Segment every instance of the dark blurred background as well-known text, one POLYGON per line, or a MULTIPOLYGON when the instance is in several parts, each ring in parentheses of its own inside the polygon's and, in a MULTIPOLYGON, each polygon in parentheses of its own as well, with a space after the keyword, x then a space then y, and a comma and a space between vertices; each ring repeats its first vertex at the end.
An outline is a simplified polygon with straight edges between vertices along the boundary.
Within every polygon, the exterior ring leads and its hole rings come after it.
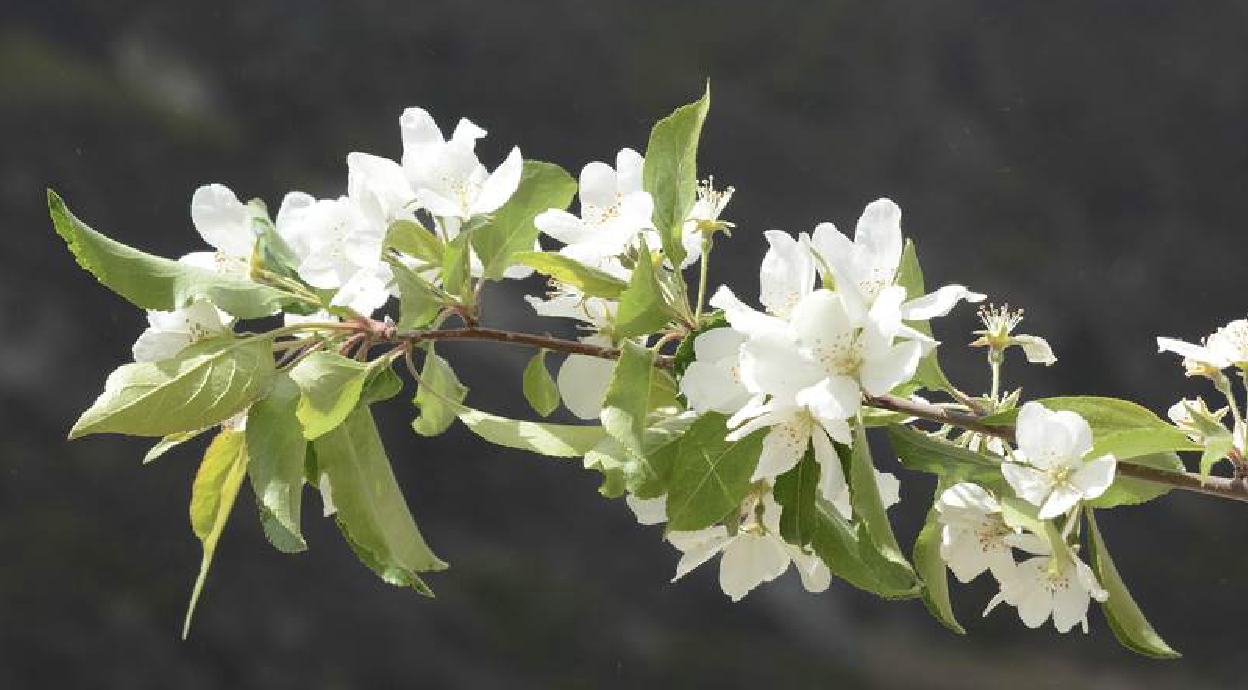
MULTIPOLYGON (((465 115, 490 131, 478 152, 493 167, 511 145, 577 173, 588 160, 610 160, 622 145, 643 149, 650 124, 713 83, 714 100, 703 143, 702 171, 739 188, 728 213, 738 230, 718 253, 712 276, 753 299, 766 228, 804 231, 827 219, 849 230, 865 202, 886 194, 899 202, 931 284, 961 282, 1028 310, 1022 331, 1047 336, 1061 360, 1048 370, 1010 361, 1009 380, 1032 396, 1077 393, 1132 397, 1159 412, 1180 396, 1209 392, 1153 347, 1156 334, 1195 338, 1245 312, 1248 193, 1248 7, 1245 3, 1061 2, 352 2, 7 2, 0 14, 0 210, 6 241, 0 252, 0 550, 0 688, 760 687, 939 688, 1244 688, 1248 507, 1179 493, 1102 518, 1117 564, 1159 631, 1187 656, 1179 662, 1147 661, 1120 648, 1096 611, 1090 636, 1026 630, 1009 608, 979 618, 995 588, 985 580, 955 590, 955 605, 971 634, 959 639, 928 618, 919 602, 882 603, 840 584, 819 597, 804 593, 792 573, 734 606, 718 591, 713 564, 669 585, 677 554, 654 528, 639 528, 623 504, 596 495, 597 477, 576 465, 492 448, 458 428, 435 440, 409 433, 410 406, 396 398, 379 413, 396 469, 426 536, 453 569, 430 578, 436 601, 384 585, 357 562, 309 492, 304 513, 310 552, 284 557, 264 543, 249 497, 240 498, 188 643, 177 634, 200 554, 185 514, 199 443, 140 468, 147 442, 105 436, 66 444, 63 436, 144 327, 143 316, 77 268, 47 222, 43 188, 55 186, 85 220, 122 241, 173 257, 200 246, 187 216, 194 187, 215 180, 275 205, 288 189, 335 196, 344 189, 347 151, 399 156, 398 114, 408 105, 426 106, 446 128, 465 115)), ((510 415, 527 414, 518 390, 526 351, 470 344, 447 348, 480 407, 510 415)), ((987 387, 982 353, 966 350, 974 315, 966 308, 937 324, 947 370, 971 391, 987 387)), ((542 287, 534 280, 491 290, 488 319, 509 327, 564 329, 533 317, 517 295, 542 287)), ((903 541, 911 542, 930 498, 927 478, 909 475, 895 514, 903 541)))

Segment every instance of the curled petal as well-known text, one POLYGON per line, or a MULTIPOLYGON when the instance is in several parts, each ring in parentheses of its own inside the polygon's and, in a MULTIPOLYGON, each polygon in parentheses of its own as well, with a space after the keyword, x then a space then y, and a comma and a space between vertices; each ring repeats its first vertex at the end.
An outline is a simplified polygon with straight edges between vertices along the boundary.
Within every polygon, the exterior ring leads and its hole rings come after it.
POLYGON ((949 285, 940 288, 936 291, 906 302, 901 307, 902 318, 908 321, 921 321, 946 315, 955 307, 958 302, 963 300, 974 303, 985 299, 986 295, 974 292, 960 285, 949 285))

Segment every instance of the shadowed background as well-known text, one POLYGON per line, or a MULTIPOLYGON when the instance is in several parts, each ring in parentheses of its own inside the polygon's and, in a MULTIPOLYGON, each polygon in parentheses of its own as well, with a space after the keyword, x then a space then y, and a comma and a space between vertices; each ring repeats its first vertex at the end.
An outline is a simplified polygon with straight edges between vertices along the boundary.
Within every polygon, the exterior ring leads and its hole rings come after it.
MULTIPOLYGON (((1091 636, 1026 630, 1010 608, 978 617, 995 588, 986 579, 954 590, 955 606, 971 634, 960 640, 927 617, 920 602, 883 603, 837 582, 825 595, 806 595, 792 573, 733 605, 718 591, 713 564, 669 585, 677 554, 622 505, 596 495, 597 476, 569 463, 493 448, 457 427, 436 440, 414 437, 404 397, 377 408, 399 479, 428 540, 453 569, 429 578, 436 601, 387 586, 356 562, 311 493, 305 494, 308 553, 284 557, 265 544, 249 498, 239 498, 188 643, 177 634, 200 554, 185 513, 200 442, 141 469, 146 441, 107 437, 62 441, 75 416, 91 402, 144 325, 143 316, 78 269, 48 224, 43 188, 55 186, 84 220, 121 241, 170 257, 201 247, 187 214, 193 188, 214 180, 275 205, 292 188, 327 197, 343 192, 347 151, 399 156, 398 115, 409 104, 428 108, 446 129, 465 115, 491 132, 477 150, 491 168, 512 145, 573 172, 626 146, 643 149, 651 122, 697 97, 708 76, 715 89, 699 167, 739 189, 726 215, 738 229, 717 251, 711 277, 753 299, 766 228, 806 231, 826 219, 848 231, 865 203, 885 194, 901 204, 931 285, 961 282, 1028 310, 1022 331, 1047 336, 1060 360, 1053 368, 1028 368, 1012 356, 1006 374, 1030 396, 1077 393, 1131 397, 1159 412, 1180 396, 1209 392, 1153 347, 1155 334, 1195 338, 1246 312, 1243 219, 1248 208, 1248 8, 1241 2, 1161 3, 539 2, 22 2, 0 14, 0 212, 6 240, 0 254, 0 550, 0 688, 243 688, 506 687, 1242 688, 1248 563, 1242 543, 1248 507, 1185 494, 1104 515, 1103 527, 1121 572, 1159 631, 1187 656, 1179 662, 1150 662, 1120 648, 1095 610, 1091 636)), ((474 405, 514 417, 528 414, 518 390, 526 351, 485 343, 446 346, 474 405)), ((987 387, 981 352, 963 349, 976 322, 966 307, 936 324, 950 377, 973 392, 987 387)), ((496 325, 568 333, 567 325, 535 318, 518 296, 542 289, 535 280, 490 288, 485 319, 496 325)), ((930 481, 904 472, 903 503, 893 511, 902 541, 911 542, 929 502, 930 481)))

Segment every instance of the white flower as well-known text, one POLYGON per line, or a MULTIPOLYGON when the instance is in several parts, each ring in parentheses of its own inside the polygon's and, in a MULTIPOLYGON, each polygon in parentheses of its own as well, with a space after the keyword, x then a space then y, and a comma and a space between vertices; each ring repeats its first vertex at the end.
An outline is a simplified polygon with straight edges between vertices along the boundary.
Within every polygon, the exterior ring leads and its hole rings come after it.
POLYGON ((1059 632, 1066 633, 1077 623, 1081 623, 1083 630, 1087 632, 1087 610, 1091 599, 1104 603, 1109 594, 1103 589, 1090 568, 1073 553, 1068 552, 1063 556, 1052 556, 1049 544, 1035 535, 1025 534, 1010 539, 1013 545, 1037 555, 1000 573, 994 572, 1000 582, 1001 592, 990 601, 984 612, 985 616, 1002 601, 1017 608, 1020 619, 1028 628, 1039 628, 1051 616, 1055 627, 1059 632))
POLYGON ((403 144, 402 166, 413 189, 418 204, 435 216, 452 219, 466 220, 476 215, 492 213, 504 204, 517 189, 522 172, 523 161, 518 147, 514 147, 501 165, 492 174, 480 163, 475 153, 475 141, 485 136, 485 131, 466 119, 461 119, 448 141, 426 110, 413 107, 405 110, 400 119, 403 144))
POLYGON ((727 286, 721 286, 710 300, 711 306, 721 309, 732 328, 751 337, 772 333, 786 333, 788 320, 797 304, 815 289, 816 273, 813 259, 805 246, 805 234, 796 239, 781 230, 771 230, 764 234, 770 246, 762 261, 759 273, 760 285, 759 300, 765 307, 766 313, 760 312, 741 302, 727 286))
POLYGON ((718 228, 730 228, 734 224, 718 219, 733 196, 735 189, 730 186, 721 191, 715 190, 713 178, 709 178, 699 183, 696 200, 689 212, 686 220, 682 227, 682 238, 686 239, 685 245, 689 245, 686 238, 693 237, 699 241, 694 245, 700 254, 700 238, 702 231, 718 228))
POLYGON ((1006 537, 1017 533, 1003 519, 999 503, 986 489, 972 483, 959 483, 943 491, 935 505, 938 520, 942 526, 940 554, 960 582, 967 583, 986 570, 991 570, 1000 580, 1015 564, 1006 537))
POLYGON ((1168 409, 1167 414, 1170 420, 1178 427, 1188 433, 1189 438, 1198 443, 1203 443, 1206 431, 1213 428, 1222 426, 1222 418, 1228 413, 1228 408, 1224 408, 1216 412, 1210 410, 1203 398, 1198 397, 1194 399, 1183 399, 1177 402, 1168 409))
MULTIPOLYGON (((868 311, 879 296, 895 282, 904 247, 900 226, 901 210, 890 199, 882 198, 867 205, 856 226, 854 240, 850 240, 830 223, 822 223, 817 226, 810 240, 811 247, 821 261, 821 269, 833 278, 837 291, 843 293, 850 313, 856 313, 868 311)), ((984 299, 984 295, 972 292, 960 285, 949 285, 903 304, 901 308, 902 316, 906 321, 920 321, 946 315, 961 299, 975 303, 984 299)))
POLYGON ((1014 336, 1013 331, 1023 320, 1023 309, 1011 310, 1008 303, 999 307, 992 305, 980 308, 977 313, 985 329, 973 332, 981 337, 969 345, 973 347, 990 347, 1001 352, 1012 346, 1020 346, 1029 362, 1043 364, 1047 366, 1054 364, 1057 360, 1046 340, 1038 336, 1021 334, 1014 336))
MULTIPOLYGON (((600 417, 602 406, 614 371, 615 361, 587 355, 571 354, 565 358, 556 377, 556 383, 565 407, 580 419, 595 420, 600 417)), ((592 336, 580 340, 593 345, 609 346, 611 341, 601 336, 592 336)))
POLYGON ((641 499, 630 493, 626 497, 626 503, 640 524, 647 525, 660 524, 667 521, 666 506, 667 496, 663 495, 650 499, 641 499))
POLYGON ((392 277, 388 266, 381 261, 381 254, 388 226, 384 218, 374 213, 381 207, 366 204, 362 205, 349 196, 319 200, 300 192, 290 192, 284 199, 277 216, 276 229, 299 261, 298 274, 312 286, 336 292, 331 304, 346 307, 367 316, 383 305, 390 297, 387 285, 392 277))
POLYGON ((226 186, 216 183, 201 186, 194 192, 191 203, 191 215, 194 226, 201 236, 215 251, 211 252, 194 252, 181 258, 182 262, 196 267, 210 269, 231 277, 247 279, 250 273, 250 259, 256 240, 254 224, 259 217, 254 209, 238 200, 235 194, 226 186))
POLYGON ((221 334, 229 330, 230 317, 205 300, 196 300, 187 307, 173 311, 147 311, 149 326, 138 338, 132 348, 135 362, 161 361, 175 357, 184 349, 195 343, 221 334))
POLYGON ((690 532, 668 532, 667 540, 683 552, 673 582, 718 554, 722 554, 719 577, 721 588, 733 601, 738 601, 757 586, 775 579, 785 572, 791 563, 795 565, 804 587, 810 592, 822 592, 830 585, 831 575, 825 564, 814 554, 807 553, 785 542, 779 532, 780 507, 768 493, 762 497, 760 506, 751 512, 753 517, 761 509, 761 521, 751 519, 740 527, 735 536, 730 536, 727 529, 721 525, 690 532))
POLYGON ((1231 322, 1215 331, 1209 338, 1207 345, 1214 352, 1238 368, 1248 370, 1248 320, 1240 319, 1231 322))
POLYGON ((1065 513, 1080 501, 1100 496, 1113 482, 1116 465, 1115 456, 1107 455, 1092 459, 1084 458, 1093 448, 1092 432, 1086 421, 1076 413, 1068 411, 1050 411, 1038 402, 1029 402, 1022 407, 1017 419, 1016 433, 1021 456, 1028 464, 1008 462, 1002 464, 1002 471, 1006 479, 1019 497, 1039 507, 1039 519, 1049 519, 1065 513))
POLYGON ((750 399, 750 393, 741 383, 739 354, 746 337, 731 328, 715 328, 697 336, 693 344, 695 360, 689 364, 680 381, 680 390, 686 397, 691 408, 699 412, 714 411, 730 416, 741 409, 750 399))
POLYGON ((1248 320, 1240 319, 1228 323, 1203 340, 1203 344, 1199 345, 1167 337, 1157 337, 1158 352, 1172 352, 1184 357, 1184 365, 1189 375, 1201 375, 1216 377, 1216 372, 1231 366, 1235 366, 1248 371, 1248 320))
MULTIPOLYGON (((559 209, 549 209, 536 217, 534 223, 540 231, 565 244, 560 253, 595 267, 611 262, 633 244, 640 233, 652 227, 653 201, 650 194, 643 191, 642 174, 644 162, 642 156, 632 149, 624 148, 617 155, 615 168, 597 160, 584 166, 580 175, 578 193, 580 204, 580 217, 559 209)), ((652 249, 658 248, 654 241, 648 241, 652 249)))

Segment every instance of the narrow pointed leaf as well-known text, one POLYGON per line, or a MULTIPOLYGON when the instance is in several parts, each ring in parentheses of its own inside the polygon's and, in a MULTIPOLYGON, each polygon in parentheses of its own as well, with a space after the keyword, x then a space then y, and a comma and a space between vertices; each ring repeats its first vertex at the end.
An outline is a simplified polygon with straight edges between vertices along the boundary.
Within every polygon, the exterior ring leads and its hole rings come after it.
POLYGON ((462 406, 458 410, 458 417, 469 429, 482 438, 494 444, 553 457, 581 457, 607 437, 605 429, 597 425, 573 425, 535 422, 505 418, 462 406))
POLYGON ((297 301, 294 297, 273 287, 238 278, 230 278, 211 270, 199 268, 146 253, 115 241, 92 229, 73 215, 57 193, 48 189, 49 212, 57 233, 65 240, 80 266, 94 275, 101 283, 140 308, 151 310, 172 311, 189 305, 197 299, 206 299, 221 309, 239 318, 258 318, 276 313, 285 304, 297 301))
POLYGON ((94 433, 118 433, 139 436, 161 436, 198 430, 215 425, 237 414, 268 391, 274 372, 270 341, 263 338, 220 338, 196 343, 170 360, 126 364, 108 376, 103 393, 75 424, 69 435, 71 439, 94 433))
POLYGON ((586 295, 614 299, 618 299, 628 284, 598 269, 586 265, 560 254, 528 251, 514 253, 513 258, 514 263, 525 265, 559 282, 572 286, 586 295))
POLYGON ((1182 656, 1163 640, 1147 620, 1125 586, 1106 547, 1092 510, 1087 512, 1090 531, 1090 564, 1100 583, 1109 595, 1102 608, 1113 633, 1124 646, 1142 655, 1160 659, 1176 659, 1182 656))
POLYGON ((653 220, 662 240, 663 251, 673 266, 680 266, 686 254, 681 241, 682 226, 696 199, 697 187, 697 154, 701 133, 710 105, 710 89, 709 82, 703 96, 696 102, 680 107, 653 127, 648 141, 643 170, 643 187, 654 199, 653 220))
POLYGON ((890 585, 903 589, 917 588, 918 584, 912 567, 899 547, 884 506, 879 494, 875 468, 871 458, 869 446, 863 426, 859 423, 855 428, 854 444, 850 452, 848 477, 851 490, 851 500, 854 514, 875 547, 866 555, 873 558, 878 555, 878 561, 870 563, 890 585))
POLYGON ((366 407, 356 409, 345 422, 313 442, 318 470, 328 478, 339 527, 360 559, 386 582, 398 586, 411 587, 428 596, 433 594, 417 573, 443 570, 448 566, 430 550, 419 530, 399 487, 370 412, 366 407))
POLYGON ((218 544, 247 471, 248 457, 244 433, 224 429, 212 442, 206 452, 193 484, 190 508, 190 518, 193 530, 202 543, 203 553, 200 567, 185 617, 182 635, 184 640, 188 635, 194 611, 203 589, 218 544))
POLYGON ((922 599, 929 612, 943 625, 960 636, 966 632, 962 625, 958 622, 950 601, 947 565, 940 552, 942 537, 942 527, 938 519, 935 503, 943 491, 951 485, 948 481, 942 479, 937 484, 933 498, 933 505, 929 510, 923 527, 915 543, 912 557, 915 569, 923 583, 922 592, 922 599))
POLYGON ((446 245, 420 223, 412 220, 402 219, 392 223, 388 229, 385 244, 390 247, 419 260, 423 263, 435 267, 442 265, 446 245))
POLYGON ((209 429, 202 429, 171 434, 164 437, 146 453, 143 459, 143 464, 147 464, 161 457, 170 450, 197 437, 209 429))

